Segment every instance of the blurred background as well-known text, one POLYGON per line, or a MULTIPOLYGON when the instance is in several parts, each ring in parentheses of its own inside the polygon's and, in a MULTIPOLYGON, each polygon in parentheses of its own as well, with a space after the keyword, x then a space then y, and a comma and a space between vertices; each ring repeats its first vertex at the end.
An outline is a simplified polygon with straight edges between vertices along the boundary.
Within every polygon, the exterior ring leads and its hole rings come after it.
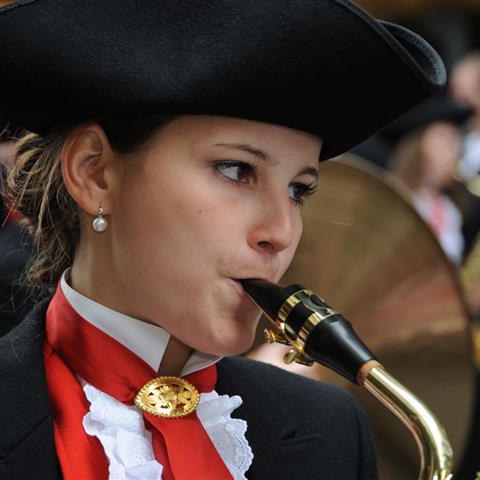
POLYGON ((439 52, 449 69, 463 55, 472 50, 480 47, 480 2, 476 0, 358 0, 356 3, 378 18, 395 22, 407 26, 427 39, 439 52))

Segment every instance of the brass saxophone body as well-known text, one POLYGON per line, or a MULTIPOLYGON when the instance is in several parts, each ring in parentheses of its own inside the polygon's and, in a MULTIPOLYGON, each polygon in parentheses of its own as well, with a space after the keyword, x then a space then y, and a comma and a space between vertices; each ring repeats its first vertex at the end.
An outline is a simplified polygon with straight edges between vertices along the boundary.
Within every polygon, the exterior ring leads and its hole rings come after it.
POLYGON ((447 480, 452 478, 453 455, 450 443, 444 430, 431 411, 416 397, 392 377, 377 360, 374 355, 355 333, 350 323, 341 315, 326 304, 324 300, 300 285, 292 285, 284 288, 268 282, 253 279, 241 281, 245 291, 260 308, 274 325, 274 330, 266 330, 266 341, 283 343, 292 346, 283 359, 287 363, 296 362, 308 365, 318 362, 332 369, 352 382, 363 386, 396 416, 404 424, 414 437, 421 457, 419 480, 447 480))

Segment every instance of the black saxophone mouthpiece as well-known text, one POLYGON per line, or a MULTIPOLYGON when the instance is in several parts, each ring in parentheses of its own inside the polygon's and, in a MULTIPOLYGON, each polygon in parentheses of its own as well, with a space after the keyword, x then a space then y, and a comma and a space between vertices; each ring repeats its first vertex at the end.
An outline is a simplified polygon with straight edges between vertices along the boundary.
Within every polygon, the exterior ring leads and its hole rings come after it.
POLYGON ((244 290, 265 314, 277 327, 284 336, 289 344, 305 357, 322 364, 335 371, 354 383, 358 383, 357 376, 362 366, 367 362, 376 358, 355 333, 350 322, 327 305, 325 301, 301 285, 295 284, 284 287, 265 281, 256 279, 241 280, 244 290))

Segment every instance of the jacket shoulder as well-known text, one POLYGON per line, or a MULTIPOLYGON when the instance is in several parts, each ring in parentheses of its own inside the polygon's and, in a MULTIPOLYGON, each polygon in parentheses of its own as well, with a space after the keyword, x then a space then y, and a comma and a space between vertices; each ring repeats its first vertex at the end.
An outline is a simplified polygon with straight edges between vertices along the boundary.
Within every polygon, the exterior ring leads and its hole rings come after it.
POLYGON ((372 480, 377 478, 376 456, 369 422, 358 400, 348 392, 332 385, 303 377, 264 363, 240 357, 224 358, 218 365, 218 375, 217 392, 231 395, 236 394, 242 398, 244 404, 233 414, 247 421, 247 437, 255 454, 254 462, 248 478, 311 478, 316 476, 329 480, 342 478, 372 480))
POLYGON ((240 387, 249 390, 248 382, 254 381, 256 385, 260 385, 262 389, 267 390, 274 394, 277 399, 288 405, 292 402, 297 404, 300 396, 303 402, 313 401, 313 405, 320 403, 325 407, 335 406, 335 410, 342 409, 356 409, 359 403, 355 397, 348 392, 333 385, 298 375, 265 363, 241 357, 232 357, 227 359, 223 359, 219 366, 219 372, 225 372, 231 386, 240 387))
POLYGON ((0 339, 0 432, 0 479, 29 479, 58 478, 59 472, 54 443, 52 420, 46 385, 43 360, 44 322, 46 303, 42 303, 37 306, 24 318, 20 324, 0 339))

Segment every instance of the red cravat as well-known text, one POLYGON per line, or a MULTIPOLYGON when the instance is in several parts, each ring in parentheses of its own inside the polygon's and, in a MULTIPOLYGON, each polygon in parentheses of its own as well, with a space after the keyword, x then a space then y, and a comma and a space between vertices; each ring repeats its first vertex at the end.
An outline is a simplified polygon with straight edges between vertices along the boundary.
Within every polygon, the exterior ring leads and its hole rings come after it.
MULTIPOLYGON (((126 404, 132 404, 137 392, 145 383, 158 375, 149 365, 121 344, 79 316, 68 302, 59 286, 47 310, 46 327, 45 360, 48 389, 53 409, 55 442, 63 474, 66 480, 81 479, 108 479, 108 465, 103 448, 97 439, 86 434, 81 423, 89 407, 75 373, 93 386, 126 404)), ((231 475, 204 429, 195 412, 181 418, 165 419, 143 412, 146 428, 152 432, 153 446, 156 458, 163 466, 163 479, 232 479, 231 475)), ((213 391, 216 380, 216 367, 213 365, 184 377, 201 392, 213 391)))

